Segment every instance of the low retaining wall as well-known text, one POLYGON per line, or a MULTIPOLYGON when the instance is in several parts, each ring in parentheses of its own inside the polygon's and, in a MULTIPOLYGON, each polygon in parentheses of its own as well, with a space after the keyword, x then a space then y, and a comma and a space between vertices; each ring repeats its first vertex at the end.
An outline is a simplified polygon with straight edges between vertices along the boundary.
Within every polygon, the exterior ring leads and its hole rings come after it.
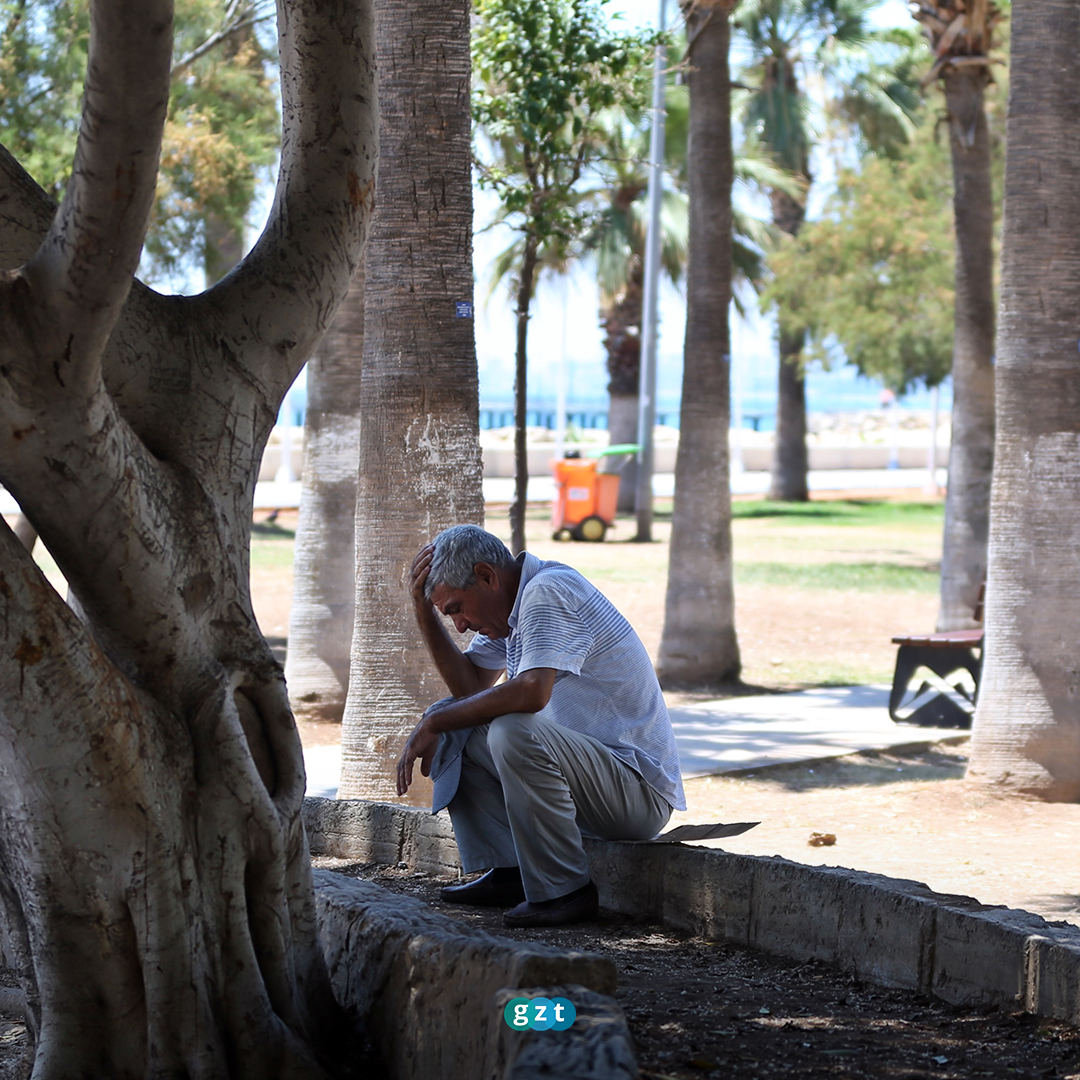
MULTIPOLYGON (((969 897, 937 894, 921 883, 841 868, 807 866, 776 857, 751 856, 676 844, 589 841, 587 847, 602 906, 625 915, 658 919, 672 927, 799 960, 819 959, 879 985, 917 990, 956 1004, 1014 1007, 1080 1024, 1080 929, 1068 923, 1050 923, 1028 912, 984 905, 969 897)), ((430 873, 451 874, 461 869, 448 818, 415 808, 349 800, 306 799, 304 813, 312 853, 377 862, 403 862, 430 873)))
POLYGON ((336 998, 353 1017, 365 1021, 392 1076, 403 1080, 529 1080, 543 1076, 571 1080, 634 1080, 638 1075, 632 1042, 621 1011, 609 996, 615 989, 616 969, 609 957, 497 937, 436 913, 419 900, 327 871, 315 871, 315 896, 319 927, 336 998), (569 1031, 512 1031, 501 1013, 508 999, 520 996, 566 997, 574 1002, 578 1019, 569 1031))

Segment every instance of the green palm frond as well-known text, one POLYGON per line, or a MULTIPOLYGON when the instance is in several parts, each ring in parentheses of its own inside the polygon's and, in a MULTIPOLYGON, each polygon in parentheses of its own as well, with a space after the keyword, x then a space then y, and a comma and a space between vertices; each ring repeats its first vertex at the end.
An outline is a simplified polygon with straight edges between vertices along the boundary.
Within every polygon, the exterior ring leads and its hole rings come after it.
POLYGON ((856 131, 865 148, 891 155, 910 139, 919 100, 917 76, 925 66, 925 47, 914 31, 874 29, 868 17, 880 0, 743 0, 733 20, 749 58, 737 80, 752 89, 736 104, 745 129, 770 150, 778 164, 799 175, 808 176, 811 147, 815 139, 814 104, 805 87, 811 71, 826 80, 828 110, 856 131))
POLYGON ((737 149, 734 158, 734 176, 736 183, 764 191, 777 190, 796 200, 804 199, 806 192, 806 183, 805 179, 784 169, 761 143, 759 139, 751 133, 737 149))

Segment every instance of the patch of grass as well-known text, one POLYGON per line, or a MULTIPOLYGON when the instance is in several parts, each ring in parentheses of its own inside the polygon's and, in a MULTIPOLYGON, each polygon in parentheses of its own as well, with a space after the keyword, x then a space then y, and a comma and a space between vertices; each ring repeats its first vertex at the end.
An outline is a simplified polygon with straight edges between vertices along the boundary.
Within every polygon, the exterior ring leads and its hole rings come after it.
POLYGON ((936 593, 939 587, 939 573, 937 567, 904 566, 891 563, 873 562, 856 563, 834 562, 815 564, 796 564, 773 562, 736 562, 735 567, 735 578, 738 583, 766 585, 797 589, 834 590, 864 592, 936 593))
POLYGON ((803 503, 772 502, 765 500, 739 501, 732 503, 733 520, 767 518, 795 524, 872 526, 911 524, 939 524, 943 523, 944 505, 941 501, 906 502, 887 500, 848 500, 812 501, 803 503))
POLYGON ((873 684, 890 684, 893 673, 891 662, 876 663, 872 660, 847 662, 831 657, 824 659, 812 659, 790 654, 780 663, 746 663, 742 673, 743 679, 767 688, 771 691, 794 691, 818 687, 836 687, 873 684))
POLYGON ((253 534, 251 546, 251 566, 263 568, 291 567, 294 560, 294 542, 291 534, 286 536, 269 538, 253 534))

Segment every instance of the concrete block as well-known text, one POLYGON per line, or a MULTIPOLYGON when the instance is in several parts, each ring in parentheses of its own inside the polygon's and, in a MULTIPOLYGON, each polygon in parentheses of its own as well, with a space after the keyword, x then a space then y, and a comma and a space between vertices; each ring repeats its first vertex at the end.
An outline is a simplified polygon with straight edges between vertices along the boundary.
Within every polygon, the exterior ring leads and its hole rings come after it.
POLYGON ((877 985, 926 992, 931 990, 934 932, 937 902, 931 890, 921 883, 862 872, 847 871, 842 881, 838 899, 841 911, 835 963, 841 968, 877 985))
MULTIPOLYGON (((365 1019, 394 1080, 503 1080, 507 1060, 502 1036, 506 1026, 498 1000, 499 990, 527 987, 581 986, 598 994, 611 994, 616 986, 616 969, 609 957, 496 937, 435 913, 421 901, 327 871, 315 871, 315 898, 321 938, 336 998, 352 1016, 365 1019)), ((600 1080, 602 1073, 581 1073, 600 1080)))
POLYGON ((361 800, 309 798, 304 799, 303 814, 311 854, 391 865, 404 861, 416 869, 439 876, 453 876, 460 873, 461 867, 449 817, 445 813, 433 815, 425 809, 361 800))
POLYGON ((501 990, 495 997, 499 1011, 514 997, 563 997, 573 1002, 577 1013, 575 1024, 564 1032, 538 1031, 516 1032, 503 1023, 498 1048, 498 1061, 506 1080, 635 1080, 639 1075, 633 1044, 622 1010, 611 998, 594 993, 580 986, 501 990))
POLYGON ((760 858, 756 864, 751 909, 749 945, 764 951, 797 959, 835 962, 840 934, 840 906, 837 902, 843 875, 828 868, 816 868, 818 873, 806 874, 806 867, 778 857, 760 858))
POLYGON ((1025 1007, 1028 1011, 1042 1015, 1053 1016, 1080 1026, 1080 932, 1071 924, 1048 924, 1044 931, 1027 939, 1027 979, 1025 1007))
MULTIPOLYGON (((835 867, 809 866, 783 860, 673 844, 622 843, 593 840, 585 843, 603 907, 636 918, 657 919, 674 928, 800 960, 820 959, 880 985, 919 990, 957 1004, 1014 1006, 1080 1024, 1080 929, 1068 924, 1051 924, 1031 913, 983 905, 969 897, 935 894, 925 884, 835 867)), ((459 867, 449 823, 415 808, 306 799, 305 816, 314 851, 342 856, 406 862, 431 872, 453 874, 459 867)))
POLYGON ((984 905, 971 898, 959 896, 939 896, 935 919, 932 976, 930 990, 934 995, 955 1004, 968 1005, 1003 1004, 1023 1008, 1027 997, 1027 958, 1029 938, 1040 934, 1048 924, 1040 917, 1026 912, 984 905))

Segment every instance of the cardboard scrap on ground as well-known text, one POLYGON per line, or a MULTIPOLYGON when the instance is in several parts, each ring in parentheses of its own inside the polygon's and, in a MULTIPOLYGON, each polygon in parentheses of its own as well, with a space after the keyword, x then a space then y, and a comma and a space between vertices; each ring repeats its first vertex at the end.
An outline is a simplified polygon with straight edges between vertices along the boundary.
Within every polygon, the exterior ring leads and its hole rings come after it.
POLYGON ((761 822, 742 822, 738 823, 718 823, 697 825, 691 824, 682 825, 658 836, 649 842, 654 843, 671 843, 706 840, 735 836, 744 833, 757 826, 761 822))

